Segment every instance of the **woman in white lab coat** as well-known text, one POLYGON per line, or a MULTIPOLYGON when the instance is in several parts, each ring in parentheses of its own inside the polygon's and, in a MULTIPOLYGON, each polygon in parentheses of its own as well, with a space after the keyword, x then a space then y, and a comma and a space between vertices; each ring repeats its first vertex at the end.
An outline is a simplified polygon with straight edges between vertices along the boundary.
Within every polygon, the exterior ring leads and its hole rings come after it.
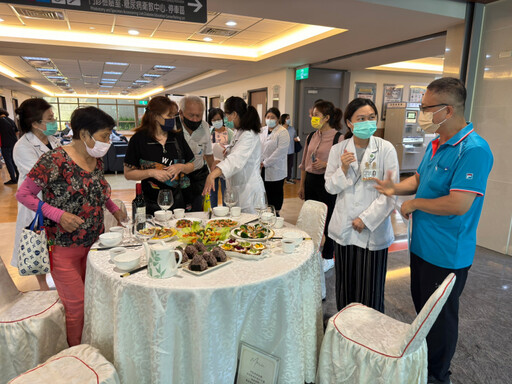
POLYGON ((384 289, 388 249, 394 239, 390 216, 396 200, 381 194, 374 188, 375 178, 382 179, 387 172, 391 170, 398 183, 399 171, 396 150, 390 142, 374 136, 378 114, 377 109, 372 101, 367 99, 357 98, 348 105, 345 112, 345 121, 350 131, 345 140, 333 146, 330 152, 325 175, 325 187, 328 192, 337 195, 335 209, 328 228, 328 234, 335 242, 336 298, 338 310, 353 302, 359 302, 384 313, 384 289))
POLYGON ((232 96, 226 100, 224 106, 226 127, 236 129, 232 142, 225 151, 225 158, 212 170, 207 178, 203 192, 203 196, 215 189, 215 178, 222 176, 227 179, 227 190, 231 188, 238 192, 239 205, 243 212, 254 213, 254 201, 259 197, 263 198, 265 192, 263 182, 260 173, 261 147, 259 135, 261 129, 260 118, 255 108, 246 104, 244 100, 239 97, 232 96))
POLYGON ((260 133, 260 137, 262 144, 262 151, 261 172, 268 200, 268 204, 274 206, 277 213, 281 210, 284 198, 284 181, 287 175, 287 157, 290 138, 287 129, 278 124, 280 116, 280 112, 277 108, 273 107, 266 112, 265 116, 266 126, 262 128, 262 132, 260 133))
MULTIPOLYGON (((13 154, 14 161, 19 171, 18 185, 21 185, 25 179, 27 174, 35 164, 42 154, 61 145, 60 141, 52 135, 56 133, 58 125, 56 121, 50 104, 43 99, 37 98, 25 100, 15 112, 19 118, 20 126, 23 136, 19 139, 14 147, 13 154)), ((18 209, 14 247, 11 265, 17 267, 18 263, 18 258, 17 247, 22 230, 32 222, 35 216, 34 212, 18 202, 18 209)), ((46 275, 36 275, 41 290, 49 290, 46 280, 46 275)))

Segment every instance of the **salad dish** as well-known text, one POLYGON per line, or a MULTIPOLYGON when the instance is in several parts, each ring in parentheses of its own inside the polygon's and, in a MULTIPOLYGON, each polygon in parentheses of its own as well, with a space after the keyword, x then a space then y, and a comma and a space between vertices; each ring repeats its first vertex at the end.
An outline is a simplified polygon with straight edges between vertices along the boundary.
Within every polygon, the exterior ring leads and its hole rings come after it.
POLYGON ((236 227, 239 223, 235 221, 230 219, 215 219, 208 221, 207 226, 207 227, 226 228, 226 227, 231 228, 236 227))
POLYGON ((259 224, 251 225, 245 225, 245 224, 231 230, 231 234, 238 240, 253 241, 260 241, 269 239, 274 236, 274 231, 270 229, 264 227, 259 224))
POLYGON ((194 244, 199 242, 205 245, 217 244, 220 241, 224 240, 228 238, 230 233, 230 228, 228 227, 222 228, 206 226, 206 228, 203 227, 200 222, 192 222, 191 227, 185 227, 178 229, 177 235, 181 241, 187 244, 194 244))

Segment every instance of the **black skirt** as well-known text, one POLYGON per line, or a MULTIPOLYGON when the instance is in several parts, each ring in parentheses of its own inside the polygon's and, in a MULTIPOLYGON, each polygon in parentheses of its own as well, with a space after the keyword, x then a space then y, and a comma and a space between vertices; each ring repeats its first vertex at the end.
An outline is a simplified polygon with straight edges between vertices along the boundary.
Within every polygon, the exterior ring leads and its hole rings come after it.
POLYGON ((354 245, 342 246, 336 243, 335 248, 336 293, 336 300, 338 311, 353 302, 361 303, 367 306, 384 313, 384 293, 387 264, 388 248, 376 251, 372 251, 358 247, 354 245))

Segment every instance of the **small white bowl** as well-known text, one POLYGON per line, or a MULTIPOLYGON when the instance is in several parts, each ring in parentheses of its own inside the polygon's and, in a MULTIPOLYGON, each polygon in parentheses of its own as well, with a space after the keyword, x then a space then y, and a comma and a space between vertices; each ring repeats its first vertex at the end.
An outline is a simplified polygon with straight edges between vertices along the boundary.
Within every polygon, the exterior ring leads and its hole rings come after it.
POLYGON ((124 232, 125 228, 121 226, 114 226, 109 229, 109 232, 118 232, 122 234, 124 232))
POLYGON ((161 222, 165 222, 171 219, 172 213, 171 211, 170 211, 159 210, 154 212, 154 216, 157 221, 161 222))
POLYGON ((117 268, 121 270, 128 271, 134 269, 139 265, 140 259, 140 253, 134 252, 126 252, 121 254, 114 257, 114 262, 117 268))
POLYGON ((114 247, 116 248, 112 248, 109 253, 110 255, 111 261, 114 261, 114 258, 119 255, 123 254, 127 252, 127 249, 123 247, 114 247))
POLYGON ((227 216, 229 212, 229 207, 223 206, 218 206, 213 208, 213 212, 215 216, 219 217, 223 216, 227 216))
POLYGON ((107 247, 113 247, 121 243, 122 239, 122 233, 116 232, 110 232, 102 234, 99 237, 101 244, 107 247))
POLYGON ((241 214, 241 207, 237 206, 235 206, 231 208, 231 215, 234 217, 239 217, 241 214))
POLYGON ((286 232, 285 231, 282 235, 283 240, 289 240, 294 241, 296 247, 297 246, 302 242, 302 237, 299 233, 290 231, 286 232))

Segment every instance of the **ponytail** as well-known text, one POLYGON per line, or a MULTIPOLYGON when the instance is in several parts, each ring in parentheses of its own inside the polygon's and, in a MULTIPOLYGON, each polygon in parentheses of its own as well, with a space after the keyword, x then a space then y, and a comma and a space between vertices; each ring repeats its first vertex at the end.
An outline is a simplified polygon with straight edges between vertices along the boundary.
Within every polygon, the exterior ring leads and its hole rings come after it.
POLYGON ((261 126, 260 119, 259 115, 257 111, 253 106, 249 105, 247 109, 247 113, 241 118, 240 126, 245 130, 251 130, 258 134, 261 132, 261 126))
POLYGON ((225 102, 224 106, 225 114, 229 114, 235 111, 239 117, 240 121, 240 127, 237 129, 244 130, 251 130, 257 134, 259 134, 261 130, 261 124, 259 115, 256 109, 252 106, 248 106, 246 102, 242 98, 235 96, 230 96, 225 102))

